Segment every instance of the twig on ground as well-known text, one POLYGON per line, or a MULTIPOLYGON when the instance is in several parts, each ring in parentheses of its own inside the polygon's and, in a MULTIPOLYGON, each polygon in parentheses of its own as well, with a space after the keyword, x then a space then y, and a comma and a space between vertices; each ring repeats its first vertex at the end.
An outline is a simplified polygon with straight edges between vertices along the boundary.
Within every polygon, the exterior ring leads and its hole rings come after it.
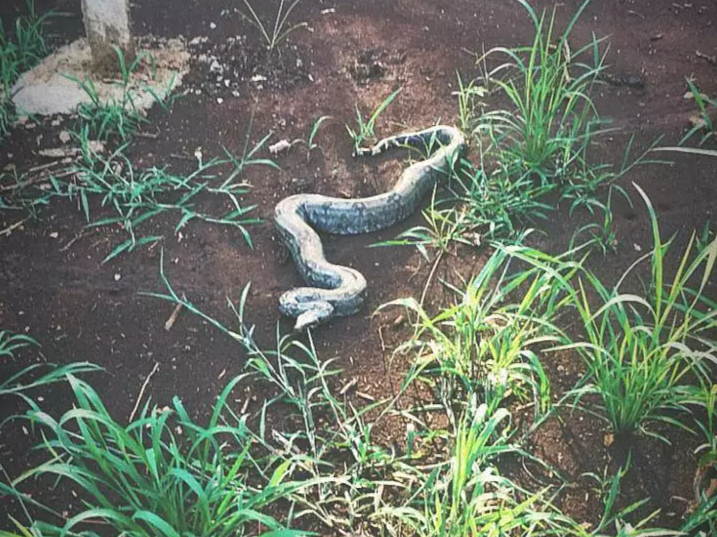
MULTIPOLYGON (((165 323, 164 327, 167 332, 173 327, 183 306, 183 302, 178 302, 174 308, 169 318, 165 323)), ((186 301, 186 298, 184 294, 182 294, 182 301, 186 301)))
POLYGON ((695 53, 697 57, 706 60, 706 61, 714 66, 717 66, 717 55, 711 56, 701 52, 702 51, 696 50, 695 53))
POLYGON ((12 231, 16 229, 29 220, 30 216, 25 218, 13 224, 2 230, 0 230, 0 236, 8 235, 9 236, 12 232, 12 231))
POLYGON ((438 266, 443 256, 444 250, 441 250, 435 260, 432 268, 425 285, 421 297, 419 305, 422 309, 429 288, 438 266))
POLYGON ((130 415, 129 414, 128 422, 132 422, 137 411, 140 403, 143 397, 144 392, 150 380, 159 368, 159 363, 155 361, 155 364, 152 370, 146 378, 142 386, 138 396, 134 407, 130 415))
POLYGON ((385 351, 386 349, 382 333, 382 329, 384 328, 384 325, 380 325, 378 329, 378 333, 380 341, 382 351, 385 351))
POLYGON ((59 250, 61 252, 67 251, 74 243, 83 238, 96 232, 96 230, 93 230, 89 232, 83 232, 76 234, 74 238, 72 239, 59 250))

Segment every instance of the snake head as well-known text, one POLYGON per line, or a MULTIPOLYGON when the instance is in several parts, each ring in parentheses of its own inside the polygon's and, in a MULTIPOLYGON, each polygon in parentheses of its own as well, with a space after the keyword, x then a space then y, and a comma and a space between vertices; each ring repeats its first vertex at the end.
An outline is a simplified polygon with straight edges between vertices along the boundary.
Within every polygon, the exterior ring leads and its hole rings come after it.
POLYGON ((323 301, 317 301, 305 305, 310 307, 298 315, 294 329, 296 333, 302 332, 309 328, 313 327, 329 319, 334 313, 334 308, 329 302, 323 301))

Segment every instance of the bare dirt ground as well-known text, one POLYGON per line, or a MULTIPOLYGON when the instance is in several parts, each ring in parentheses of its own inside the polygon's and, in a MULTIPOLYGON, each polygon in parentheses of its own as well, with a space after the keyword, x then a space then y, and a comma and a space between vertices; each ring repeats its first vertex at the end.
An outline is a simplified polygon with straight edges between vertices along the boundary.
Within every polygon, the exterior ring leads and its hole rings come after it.
MULTIPOLYGON (((334 118, 323 125, 316 140, 322 149, 308 157, 300 145, 278 158, 282 173, 268 168, 251 168, 247 178, 253 187, 248 197, 265 223, 250 228, 255 247, 250 250, 236 232, 196 223, 185 229, 181 243, 172 231, 172 221, 160 221, 154 231, 167 237, 161 244, 171 284, 206 312, 231 325, 234 320, 226 307, 226 297, 236 300, 245 284, 252 282, 247 321, 256 324, 259 342, 271 346, 277 322, 285 333, 292 324, 277 311, 278 295, 301 281, 270 225, 273 208, 282 197, 295 192, 314 192, 353 197, 383 192, 401 172, 401 159, 354 160, 344 125, 353 121, 355 104, 367 112, 398 86, 404 91, 379 122, 378 135, 389 135, 404 126, 415 128, 456 119, 455 72, 467 77, 477 74, 472 53, 498 45, 514 46, 531 41, 530 20, 516 3, 503 0, 303 0, 292 17, 309 25, 293 34, 281 54, 266 64, 256 31, 234 14, 224 12, 238 5, 221 0, 137 0, 131 12, 137 35, 208 37, 194 52, 215 54, 231 68, 231 85, 217 84, 206 63, 196 62, 185 84, 187 94, 176 102, 170 115, 155 109, 145 129, 158 136, 137 138, 129 151, 136 164, 168 166, 174 172, 191 172, 192 163, 175 155, 220 155, 223 147, 240 151, 253 114, 253 142, 272 130, 273 140, 306 138, 315 119, 326 114, 334 118), (356 61, 374 57, 382 63, 381 73, 357 77, 356 61), (257 73, 266 80, 250 82, 257 73)), ((160 247, 139 250, 102 266, 114 238, 105 233, 89 233, 77 206, 59 202, 0 240, 0 327, 33 335, 42 343, 42 359, 55 364, 87 359, 106 369, 90 379, 117 418, 129 416, 143 381, 157 362, 159 367, 148 388, 154 405, 167 405, 176 394, 198 416, 204 415, 226 380, 242 371, 244 355, 235 343, 196 317, 183 313, 170 332, 163 328, 173 306, 137 293, 161 290, 159 267, 160 247)), ((672 144, 682 136, 695 104, 684 99, 687 77, 694 77, 707 94, 717 93, 717 68, 694 53, 717 54, 717 6, 707 0, 685 3, 668 0, 607 0, 593 2, 578 23, 572 38, 578 43, 592 34, 609 37, 611 73, 640 75, 645 88, 604 85, 595 99, 599 112, 621 128, 594 150, 595 161, 618 162, 631 134, 641 148, 662 134, 672 144)), ((327 258, 363 271, 369 283, 369 300, 360 315, 335 320, 313 332, 321 358, 338 357, 345 381, 356 378, 358 390, 378 398, 389 394, 407 366, 403 356, 387 364, 392 349, 408 335, 407 327, 393 325, 399 311, 372 315, 378 306, 397 297, 420 296, 430 269, 413 248, 366 248, 420 222, 418 213, 408 222, 371 236, 326 238, 327 258)), ((633 181, 642 186, 656 205, 664 235, 678 233, 677 245, 685 244, 693 228, 701 229, 717 208, 716 162, 709 159, 678 157, 673 165, 639 167, 622 182, 629 191, 633 181)), ((570 515, 593 522, 601 509, 588 482, 579 476, 623 461, 620 446, 606 444, 603 424, 577 413, 573 418, 550 422, 534 436, 535 452, 566 473, 576 483, 559 500, 570 515)), ((650 496, 650 506, 662 508, 662 523, 675 527, 685 513, 695 471, 694 438, 668 430, 672 446, 641 439, 624 486, 626 502, 650 496)), ((589 263, 604 281, 613 282, 651 242, 648 216, 637 201, 634 210, 624 203, 616 208, 617 254, 605 258, 595 255, 589 263)), ((0 148, 0 166, 43 164, 36 150, 54 146, 59 131, 72 120, 52 128, 47 121, 30 130, 21 126, 0 148)), ((549 251, 564 251, 575 229, 591 220, 588 214, 569 215, 563 207, 542 224, 532 244, 549 251)), ((0 456, 9 472, 19 473, 28 463, 30 441, 19 426, 11 423, 1 431, 0 456)), ((571 387, 582 369, 576 357, 556 355, 544 358, 557 393, 571 387)), ((486 251, 461 251, 441 266, 442 277, 476 271, 486 251)), ((77 0, 56 3, 72 15, 53 24, 59 41, 70 40, 82 31, 77 0)), ((60 411, 71 403, 65 388, 55 388, 42 393, 47 405, 60 411)), ((7 375, 37 358, 36 352, 21 353, 15 362, 0 364, 0 375, 7 375)), ((558 5, 558 19, 565 22, 581 2, 568 0, 558 5)), ((256 386, 246 386, 250 411, 260 407, 263 393, 256 386)), ((438 305, 449 297, 439 286, 432 287, 428 302, 438 305)), ((15 214, 0 212, 0 230, 14 223, 15 214)), ((5 18, 17 2, 2 2, 0 13, 5 18)), ((269 12, 269 2, 256 2, 260 12, 269 12)), ((15 409, 9 404, 1 413, 8 416, 15 409)), ((551 8, 554 2, 540 1, 537 6, 551 8)))

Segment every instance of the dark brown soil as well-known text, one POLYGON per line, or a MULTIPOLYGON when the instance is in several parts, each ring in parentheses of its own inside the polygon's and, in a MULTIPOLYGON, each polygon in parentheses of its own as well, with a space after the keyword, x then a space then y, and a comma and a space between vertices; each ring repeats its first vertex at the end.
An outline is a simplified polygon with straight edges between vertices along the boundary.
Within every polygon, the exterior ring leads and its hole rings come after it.
MULTIPOLYGON (((86 359, 106 369, 90 378, 116 418, 125 419, 131 412, 144 380, 157 362, 160 367, 147 389, 154 405, 167 406, 176 394, 196 416, 205 416, 226 380, 241 372, 246 355, 237 344, 200 319, 183 313, 170 331, 163 329, 173 305, 137 293, 161 290, 159 259, 162 248, 168 276, 173 285, 205 312, 233 326, 225 298, 238 299, 244 286, 251 281, 247 320, 257 326, 257 340, 266 347, 272 344, 277 321, 285 333, 292 325, 277 312, 278 295, 301 281, 270 225, 273 208, 282 197, 295 192, 314 192, 353 197, 383 192, 401 172, 401 160, 355 161, 344 125, 354 122, 355 105, 367 112, 399 86, 403 92, 378 123, 378 134, 390 134, 400 126, 417 127, 456 120, 455 71, 466 77, 477 74, 470 51, 525 44, 532 36, 529 20, 517 3, 504 0, 359 0, 339 2, 303 0, 291 18, 307 22, 272 57, 263 51, 258 32, 228 9, 226 0, 137 0, 131 13, 137 35, 201 37, 193 52, 214 55, 228 71, 229 85, 210 69, 211 63, 195 61, 186 95, 175 103, 170 115, 154 109, 149 118, 158 138, 138 138, 130 148, 134 161, 187 173, 192 164, 170 155, 192 155, 199 147, 205 156, 220 156, 224 147, 240 153, 253 114, 252 144, 273 131, 272 141, 306 139, 316 118, 330 116, 315 139, 322 149, 308 156, 302 144, 277 158, 283 171, 252 167, 246 177, 253 187, 247 201, 256 204, 265 223, 252 227, 253 251, 236 232, 192 222, 178 240, 170 221, 159 221, 153 231, 166 236, 160 246, 137 251, 104 265, 99 264, 117 242, 114 234, 88 232, 76 205, 58 201, 6 237, 0 235, 0 328, 34 335, 42 344, 41 352, 20 352, 15 361, 0 365, 2 378, 38 359, 61 364, 86 359)), ((674 143, 682 136, 695 105, 684 98, 687 77, 693 77, 705 93, 717 94, 717 67, 694 53, 717 54, 717 7, 708 2, 675 3, 671 0, 595 0, 573 31, 575 43, 586 42, 592 33, 610 38, 609 70, 619 77, 639 76, 645 86, 601 85, 596 103, 601 114, 621 129, 595 147, 593 160, 618 163, 631 135, 637 147, 646 147, 661 134, 674 143)), ((410 221, 371 236, 325 238, 327 258, 365 273, 370 292, 365 309, 359 315, 334 321, 314 331, 314 341, 322 358, 338 357, 346 380, 357 378, 357 389, 381 399, 402 378, 407 358, 395 359, 387 376, 387 357, 409 332, 393 323, 399 311, 372 315, 378 306, 397 297, 420 296, 431 268, 410 248, 366 248, 420 222, 417 214, 410 221)), ((604 282, 613 282, 651 243, 648 217, 630 183, 642 185, 657 209, 664 237, 678 232, 675 250, 685 244, 692 229, 702 229, 717 208, 716 159, 675 156, 673 165, 653 165, 635 169, 622 183, 633 195, 634 209, 622 202, 616 206, 617 255, 592 257, 590 264, 604 282)), ((531 440, 536 453, 564 473, 572 483, 558 501, 570 516, 595 523, 602 509, 584 472, 614 471, 624 459, 623 447, 608 438, 605 426, 587 415, 566 415, 543 426, 531 440)), ((648 438, 637 439, 630 471, 623 484, 623 504, 649 497, 649 507, 662 509, 660 522, 676 528, 692 494, 697 438, 667 429, 670 447, 648 438)), ((0 148, 0 169, 11 162, 23 169, 45 162, 34 152, 41 147, 54 147, 61 127, 46 122, 31 131, 20 127, 0 148)), ((565 250, 574 231, 592 218, 560 208, 533 238, 533 246, 556 252, 565 250)), ((0 458, 9 475, 18 475, 30 461, 27 448, 35 442, 16 422, 2 428, 0 458)), ((582 369, 575 356, 544 356, 556 392, 571 388, 582 369)), ((450 277, 454 269, 465 275, 477 270, 487 251, 462 251, 442 265, 438 277, 450 277)), ((78 0, 56 3, 71 15, 55 26, 60 39, 73 39, 81 30, 78 0)), ((72 405, 66 388, 42 389, 44 404, 58 412, 72 405)), ((564 22, 581 2, 568 0, 557 5, 558 19, 564 22)), ((250 412, 261 407, 262 395, 255 386, 246 386, 250 412)), ((23 215, 0 212, 0 231, 13 224, 23 215)), ((447 299, 446 292, 434 284, 427 301, 436 304, 447 299)), ((0 17, 12 14, 14 1, 0 5, 0 17)), ((269 11, 270 2, 255 2, 261 14, 269 11)), ((10 401, 0 415, 18 410, 10 401)), ((552 8, 553 2, 539 1, 538 6, 552 8)))

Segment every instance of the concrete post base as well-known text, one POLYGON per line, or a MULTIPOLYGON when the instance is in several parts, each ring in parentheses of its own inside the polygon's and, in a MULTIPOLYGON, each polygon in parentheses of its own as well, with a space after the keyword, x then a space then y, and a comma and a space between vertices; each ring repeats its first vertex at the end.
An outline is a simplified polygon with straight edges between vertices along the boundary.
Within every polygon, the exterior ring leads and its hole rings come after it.
POLYGON ((130 25, 129 12, 129 0, 82 0, 82 7, 84 22, 87 38, 91 48, 92 54, 93 69, 99 73, 115 73, 118 69, 118 58, 113 46, 117 46, 123 51, 127 65, 134 59, 134 47, 130 25))

